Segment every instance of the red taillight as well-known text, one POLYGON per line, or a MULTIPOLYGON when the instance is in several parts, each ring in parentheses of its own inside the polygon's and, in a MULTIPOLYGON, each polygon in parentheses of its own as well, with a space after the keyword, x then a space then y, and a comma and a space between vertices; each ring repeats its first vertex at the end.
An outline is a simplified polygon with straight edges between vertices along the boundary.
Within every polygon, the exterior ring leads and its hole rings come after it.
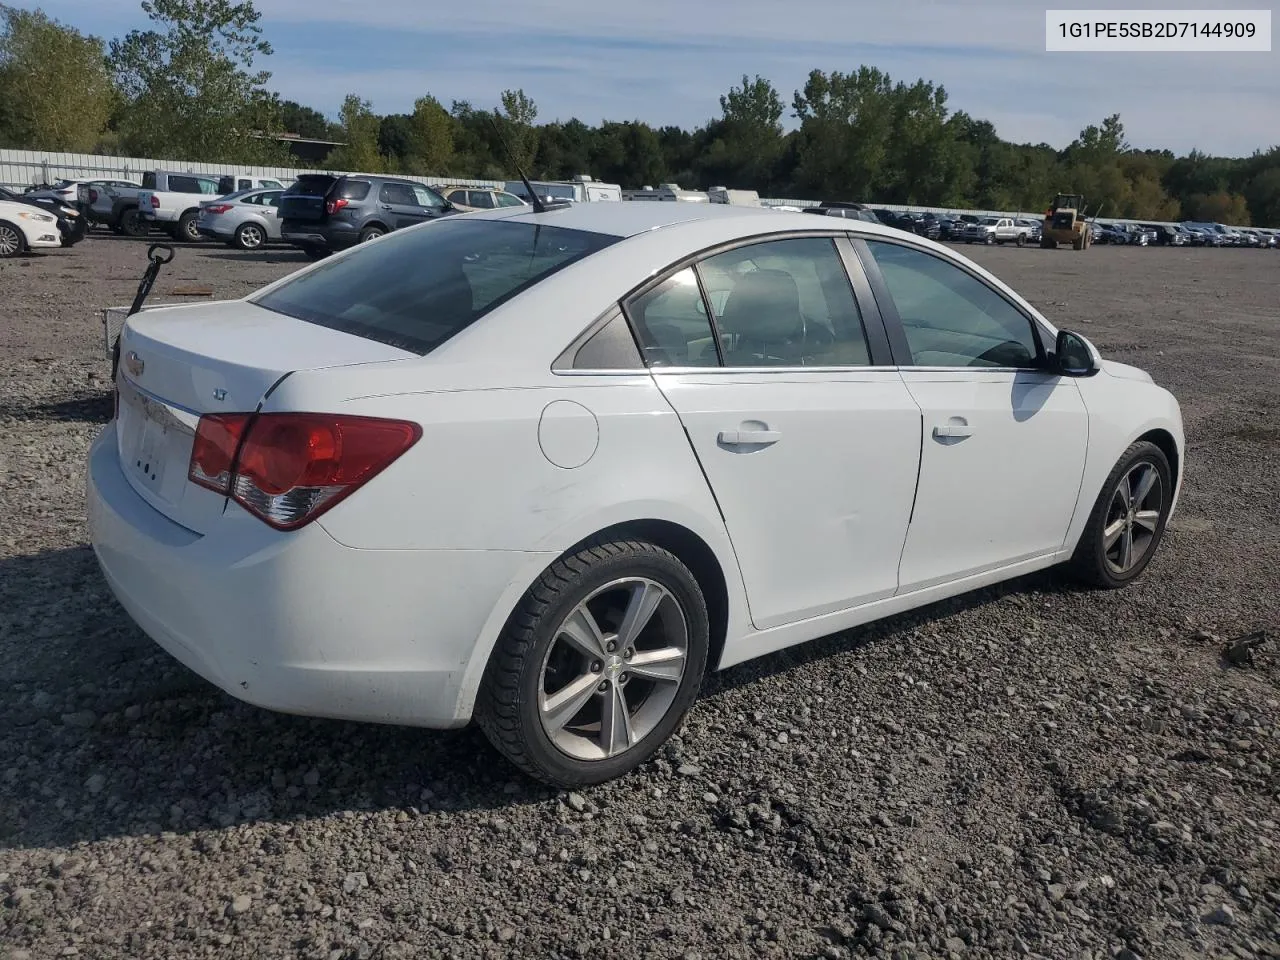
POLYGON ((222 214, 232 209, 231 204, 214 204, 203 207, 203 211, 214 214, 222 214))
POLYGON ((393 462, 421 437, 421 428, 415 423, 380 418, 302 413, 207 415, 199 421, 189 469, 190 481, 228 496, 272 527, 283 530, 300 528, 340 501, 393 462))
POLYGON ((326 210, 329 215, 333 215, 338 211, 348 206, 349 200, 345 198, 339 198, 328 201, 326 205, 326 210))
POLYGON ((150 205, 157 210, 160 206, 160 202, 157 196, 153 195, 150 198, 150 205))

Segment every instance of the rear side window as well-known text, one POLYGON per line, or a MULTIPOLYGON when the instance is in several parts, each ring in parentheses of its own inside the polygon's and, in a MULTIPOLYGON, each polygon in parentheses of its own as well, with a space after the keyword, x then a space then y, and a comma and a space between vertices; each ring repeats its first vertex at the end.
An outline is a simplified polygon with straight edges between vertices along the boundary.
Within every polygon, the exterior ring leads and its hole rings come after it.
POLYGON ((379 202, 385 204, 408 205, 416 205, 416 199, 411 189, 407 185, 396 183, 386 183, 380 189, 379 202))
POLYGON ((425 229, 396 232, 301 274, 254 300, 257 305, 298 319, 426 355, 496 307, 563 268, 616 243, 620 237, 556 227, 498 221, 445 218, 425 229))
POLYGON ((358 201, 362 201, 368 196, 370 189, 370 183, 366 181, 352 180, 343 180, 338 190, 338 197, 349 200, 358 201))

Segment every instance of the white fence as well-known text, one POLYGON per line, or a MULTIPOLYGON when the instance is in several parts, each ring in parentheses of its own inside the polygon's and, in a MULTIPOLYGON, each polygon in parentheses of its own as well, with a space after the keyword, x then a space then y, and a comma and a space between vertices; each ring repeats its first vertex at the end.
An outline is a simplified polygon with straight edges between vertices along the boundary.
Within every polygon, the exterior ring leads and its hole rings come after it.
MULTIPOLYGON (((302 174, 323 172, 315 169, 291 168, 196 162, 181 160, 0 149, 0 183, 19 191, 36 183, 53 183, 60 179, 122 179, 140 183, 143 172, 158 170, 207 175, 242 174, 276 179, 287 184, 302 174)), ((406 178, 429 185, 502 186, 499 182, 490 180, 426 177, 402 175, 406 178)))

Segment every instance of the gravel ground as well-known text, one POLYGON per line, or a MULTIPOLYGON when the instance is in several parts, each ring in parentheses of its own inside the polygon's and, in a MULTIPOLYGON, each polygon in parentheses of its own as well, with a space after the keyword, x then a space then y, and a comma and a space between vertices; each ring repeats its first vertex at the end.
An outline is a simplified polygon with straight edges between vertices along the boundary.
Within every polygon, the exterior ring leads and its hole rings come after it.
MULTIPOLYGON (((156 650, 112 601, 86 544, 81 476, 86 450, 110 406, 95 309, 130 302, 146 247, 98 234, 72 250, 0 263, 0 958, 138 958, 666 957, 1121 958, 1280 957, 1280 658, 1274 632, 1280 613, 1280 356, 1275 251, 1100 248, 1089 252, 964 248, 1037 302, 1055 322, 1085 331, 1108 356, 1144 366, 1181 398, 1190 445, 1187 487, 1161 552, 1138 585, 1111 594, 1083 591, 1051 575, 1034 576, 742 666, 711 678, 680 737, 635 776, 579 795, 545 790, 514 775, 474 729, 446 734, 276 716, 226 697, 156 650), (1226 640, 1265 627, 1273 638, 1239 667, 1222 656, 1226 640)), ((243 253, 185 246, 156 287, 159 300, 185 280, 212 284, 218 297, 239 295, 304 263, 292 252, 243 253)))

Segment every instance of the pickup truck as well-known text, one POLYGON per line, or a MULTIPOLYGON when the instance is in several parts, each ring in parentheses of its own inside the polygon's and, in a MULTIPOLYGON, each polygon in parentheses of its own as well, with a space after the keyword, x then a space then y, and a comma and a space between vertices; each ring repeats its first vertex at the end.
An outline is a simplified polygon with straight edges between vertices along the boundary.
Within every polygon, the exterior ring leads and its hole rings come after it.
POLYGON ((963 233, 963 238, 966 243, 1002 244, 1008 242, 1013 242, 1020 246, 1024 245, 1030 237, 1031 231, 1029 227, 1017 224, 1012 218, 987 217, 976 223, 967 223, 963 233))
POLYGON ((137 194, 138 215, 144 226, 156 226, 170 234, 174 239, 195 242, 203 239, 196 226, 201 203, 241 189, 284 189, 278 180, 251 176, 216 176, 160 171, 144 173, 143 188, 137 194))

